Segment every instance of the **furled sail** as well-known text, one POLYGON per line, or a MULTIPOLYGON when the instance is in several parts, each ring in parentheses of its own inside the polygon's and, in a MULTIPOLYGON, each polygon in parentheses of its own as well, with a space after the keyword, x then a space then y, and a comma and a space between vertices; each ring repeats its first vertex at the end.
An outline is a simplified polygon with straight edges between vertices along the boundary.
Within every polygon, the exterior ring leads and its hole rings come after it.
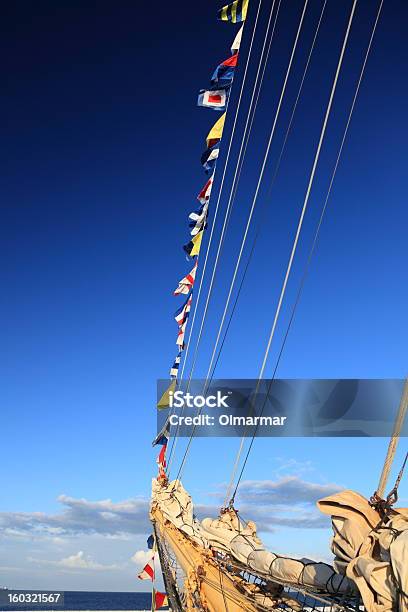
POLYGON ((204 518, 200 523, 194 515, 193 503, 190 496, 178 480, 171 481, 165 487, 153 478, 152 489, 152 511, 156 506, 168 521, 197 544, 204 548, 226 553, 257 575, 271 581, 275 580, 334 594, 352 593, 355 589, 353 582, 343 575, 337 573, 335 569, 328 564, 305 559, 293 559, 280 556, 267 550, 257 535, 255 522, 242 523, 235 510, 227 510, 217 519, 204 518))
POLYGON ((408 612, 408 509, 392 509, 384 516, 371 506, 368 500, 354 491, 347 490, 320 500, 318 506, 322 513, 331 515, 334 535, 331 547, 335 557, 334 566, 337 571, 350 578, 357 584, 367 612, 386 612, 398 609, 401 612, 408 612))

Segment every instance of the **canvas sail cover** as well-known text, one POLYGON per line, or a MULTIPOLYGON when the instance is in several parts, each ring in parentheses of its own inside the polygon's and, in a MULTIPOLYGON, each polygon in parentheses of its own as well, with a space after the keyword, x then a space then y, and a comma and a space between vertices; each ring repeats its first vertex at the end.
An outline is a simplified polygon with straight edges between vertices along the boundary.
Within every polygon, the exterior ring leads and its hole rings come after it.
POLYGON ((267 550, 257 535, 255 523, 251 522, 243 524, 234 510, 226 512, 216 519, 205 518, 200 522, 195 518, 192 501, 190 496, 178 480, 173 481, 164 486, 154 479, 152 485, 152 510, 156 505, 167 520, 188 537, 205 548, 211 548, 226 552, 248 568, 254 573, 270 581, 274 580, 332 593, 351 593, 355 587, 349 579, 337 573, 331 565, 325 563, 315 562, 309 559, 293 559, 277 555, 267 550))
POLYGON ((334 567, 355 582, 361 594, 367 612, 390 612, 397 609, 403 612, 408 612, 408 509, 393 509, 383 521, 378 511, 371 507, 367 499, 353 491, 347 490, 325 498, 317 503, 319 509, 325 514, 331 515, 334 534, 331 547, 335 557, 334 567))

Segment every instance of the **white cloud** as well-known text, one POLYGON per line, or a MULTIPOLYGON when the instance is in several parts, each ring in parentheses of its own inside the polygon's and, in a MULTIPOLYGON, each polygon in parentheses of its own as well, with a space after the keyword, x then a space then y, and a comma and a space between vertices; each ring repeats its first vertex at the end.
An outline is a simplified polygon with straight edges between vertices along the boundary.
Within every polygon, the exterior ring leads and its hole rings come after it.
POLYGON ((120 566, 116 564, 107 565, 96 562, 90 555, 85 555, 84 551, 79 551, 79 552, 58 560, 46 560, 29 557, 27 560, 31 563, 42 566, 44 565, 57 567, 72 571, 89 571, 87 570, 96 571, 110 571, 120 569, 120 566))
POLYGON ((242 482, 239 488, 239 497, 242 501, 271 504, 315 504, 321 498, 342 490, 340 486, 332 483, 326 484, 321 484, 305 481, 297 476, 285 476, 276 481, 268 480, 254 480, 242 482))
POLYGON ((21 512, 0 512, 0 537, 34 537, 43 538, 98 534, 108 537, 125 537, 129 534, 144 534, 149 531, 148 509, 149 505, 148 500, 143 498, 133 499, 113 503, 110 499, 95 502, 84 499, 76 499, 62 494, 57 500, 63 505, 61 513, 52 515, 40 512, 25 513, 21 512))
MULTIPOLYGON (((132 556, 130 560, 138 566, 143 567, 150 561, 153 555, 152 551, 141 550, 137 550, 132 556)), ((157 555, 155 555, 155 558, 157 558, 157 555)))

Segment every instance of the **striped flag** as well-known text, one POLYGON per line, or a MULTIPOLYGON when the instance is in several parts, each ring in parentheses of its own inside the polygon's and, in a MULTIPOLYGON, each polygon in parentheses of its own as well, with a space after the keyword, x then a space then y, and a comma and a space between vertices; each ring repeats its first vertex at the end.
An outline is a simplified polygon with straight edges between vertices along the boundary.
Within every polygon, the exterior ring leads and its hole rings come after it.
POLYGON ((155 576, 154 567, 154 556, 149 563, 146 564, 142 571, 138 574, 138 578, 141 580, 149 580, 153 581, 155 576))
POLYGON ((187 295, 190 292, 194 285, 196 273, 198 262, 196 261, 192 270, 183 278, 179 282, 178 286, 174 292, 174 295, 178 295, 183 294, 187 295))
POLYGON ((241 27, 234 39, 231 49, 231 53, 232 55, 237 54, 240 48, 242 38, 243 28, 245 26, 241 26, 241 27))
POLYGON ((200 203, 203 204, 207 203, 211 195, 211 193, 213 182, 213 176, 211 176, 206 183, 199 194, 198 194, 197 198, 200 203))
POLYGON ((238 54, 235 54, 223 62, 217 67, 212 76, 211 81, 211 85, 223 88, 231 86, 233 79, 238 60, 238 54))
POLYGON ((220 140, 221 140, 225 121, 225 111, 223 114, 217 121, 211 129, 207 136, 206 143, 207 141, 207 147, 210 148, 220 140))
POLYGON ((248 0, 235 0, 235 1, 225 6, 218 11, 218 19, 224 21, 229 21, 235 23, 245 21, 247 15, 248 5, 248 0))
POLYGON ((184 340, 187 323, 187 318, 188 320, 189 313, 185 316, 187 317, 183 324, 179 327, 178 334, 176 341, 176 344, 180 346, 180 347, 184 347, 184 340))
POLYGON ((180 350, 170 370, 170 375, 172 378, 176 378, 177 377, 181 359, 181 351, 180 350))
POLYGON ((219 142, 214 145, 203 153, 201 158, 201 162, 207 174, 213 173, 215 167, 216 161, 219 155, 219 142))
POLYGON ((198 106, 208 107, 217 110, 225 110, 228 97, 228 93, 226 89, 221 89, 217 90, 201 90, 198 97, 198 106))
POLYGON ((192 236, 196 235, 196 234, 203 229, 206 229, 207 225, 206 220, 207 220, 208 206, 208 202, 201 205, 197 210, 192 212, 189 216, 190 221, 189 226, 191 228, 190 232, 192 236))
POLYGON ((191 240, 191 241, 183 246, 183 250, 185 251, 188 256, 192 258, 199 255, 200 250, 202 241, 203 231, 202 229, 201 231, 196 234, 191 240))
POLYGON ((192 295, 190 294, 187 299, 184 303, 175 313, 175 319, 178 325, 181 326, 187 320, 189 312, 190 312, 192 300, 192 295))

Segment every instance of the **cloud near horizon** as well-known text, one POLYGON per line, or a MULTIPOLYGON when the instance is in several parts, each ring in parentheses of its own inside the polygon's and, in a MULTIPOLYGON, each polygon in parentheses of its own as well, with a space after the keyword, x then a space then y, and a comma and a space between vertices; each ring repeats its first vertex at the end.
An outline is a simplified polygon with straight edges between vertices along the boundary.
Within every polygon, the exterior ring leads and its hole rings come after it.
POLYGON ((90 555, 85 555, 84 551, 79 551, 78 553, 70 555, 60 560, 51 561, 29 557, 27 560, 32 563, 44 566, 51 566, 68 571, 80 571, 84 570, 97 571, 112 571, 121 569, 121 566, 117 564, 111 564, 109 565, 96 562, 90 555))
MULTIPOLYGON (((78 537, 82 535, 98 535, 110 538, 119 538, 127 536, 145 535, 150 533, 151 527, 148 517, 149 501, 143 497, 116 502, 110 500, 92 501, 62 495, 57 499, 63 506, 62 512, 55 514, 48 514, 40 512, 0 512, 0 537, 17 538, 31 537, 50 538, 78 537)), ((305 528, 319 528, 328 526, 328 520, 316 510, 315 503, 318 499, 342 489, 337 484, 319 484, 305 481, 297 476, 286 476, 274 481, 270 480, 257 480, 245 481, 241 484, 237 498, 238 507, 243 515, 258 522, 258 531, 270 531, 280 527, 305 528)), ((215 504, 208 505, 196 504, 196 511, 199 517, 218 515, 219 505, 215 504)), ((220 499, 222 495, 218 493, 220 499)))
POLYGON ((150 525, 148 517, 149 503, 147 499, 131 499, 115 503, 110 500, 92 501, 61 495, 57 499, 63 506, 62 512, 54 515, 40 512, 0 512, 0 535, 12 537, 22 537, 26 535, 42 537, 57 537, 98 534, 108 537, 130 534, 137 535, 149 533, 150 525))

